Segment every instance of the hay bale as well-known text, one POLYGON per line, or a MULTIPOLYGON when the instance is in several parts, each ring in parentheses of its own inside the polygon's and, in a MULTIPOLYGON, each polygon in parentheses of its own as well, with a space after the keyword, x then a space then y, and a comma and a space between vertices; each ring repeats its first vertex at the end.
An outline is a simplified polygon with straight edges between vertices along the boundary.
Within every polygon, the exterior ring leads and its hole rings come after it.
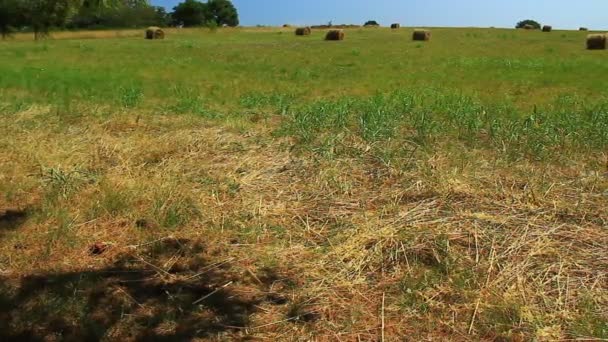
POLYGON ((326 35, 325 40, 330 41, 339 41, 344 40, 345 36, 345 34, 343 30, 329 30, 326 35))
POLYGON ((400 24, 396 23, 392 23, 394 24, 391 24, 391 29, 398 29, 400 28, 400 24))
POLYGON ((165 35, 163 30, 159 27, 156 27, 152 26, 154 27, 149 27, 146 29, 145 38, 148 39, 164 39, 165 35))
POLYGON ((285 24, 284 23, 283 28, 289 28, 292 26, 289 24, 285 24))
POLYGON ((548 25, 544 25, 542 28, 542 32, 551 32, 552 30, 552 26, 548 25))
POLYGON ((591 34, 587 36, 587 49, 592 50, 602 50, 607 48, 607 39, 606 34, 591 34))
POLYGON ((536 28, 533 25, 527 24, 523 26, 523 29, 528 30, 533 30, 536 28))
POLYGON ((431 33, 429 30, 415 29, 413 33, 413 40, 416 41, 429 41, 431 38, 431 33))
POLYGON ((304 36, 311 35, 311 28, 309 27, 300 27, 295 30, 295 34, 298 36, 304 36))
POLYGON ((584 27, 580 27, 579 30, 580 31, 588 31, 588 28, 584 27))

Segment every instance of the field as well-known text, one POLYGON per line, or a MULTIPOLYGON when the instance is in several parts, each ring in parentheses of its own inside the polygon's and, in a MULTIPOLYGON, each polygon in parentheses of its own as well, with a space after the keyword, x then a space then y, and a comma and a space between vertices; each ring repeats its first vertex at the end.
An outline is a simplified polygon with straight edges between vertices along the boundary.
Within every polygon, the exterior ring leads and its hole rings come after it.
POLYGON ((145 41, 140 31, 56 33, 53 39, 35 42, 23 35, 0 43, 0 340, 221 340, 320 341, 475 340, 500 341, 608 339, 608 74, 607 51, 585 51, 585 32, 567 31, 540 32, 498 29, 434 29, 431 42, 411 42, 411 29, 349 29, 343 42, 323 42, 324 32, 316 31, 309 37, 296 37, 290 28, 168 30, 166 41, 145 41))

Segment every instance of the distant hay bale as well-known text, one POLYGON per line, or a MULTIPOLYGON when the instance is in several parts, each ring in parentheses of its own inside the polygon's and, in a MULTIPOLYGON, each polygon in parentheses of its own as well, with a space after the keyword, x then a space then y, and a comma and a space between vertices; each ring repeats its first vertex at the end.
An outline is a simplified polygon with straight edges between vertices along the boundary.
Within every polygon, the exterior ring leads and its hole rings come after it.
POLYGON ((551 32, 552 30, 552 26, 548 25, 544 25, 542 29, 542 32, 551 32))
POLYGON ((592 50, 601 50, 606 49, 607 45, 607 39, 606 34, 591 34, 587 36, 587 49, 592 50))
POLYGON ((345 36, 345 34, 343 30, 329 30, 326 35, 325 40, 330 41, 339 41, 344 40, 345 36))
POLYGON ((584 27, 580 27, 579 30, 580 31, 588 31, 588 28, 584 27))
POLYGON ((391 29, 398 29, 400 28, 400 24, 396 23, 394 23, 391 25, 391 29))
POLYGON ((289 28, 292 26, 288 24, 284 24, 283 27, 284 28, 289 28))
POLYGON ((311 28, 309 27, 300 27, 295 30, 295 34, 298 36, 304 36, 311 35, 311 28))
POLYGON ((163 30, 159 27, 149 27, 146 29, 145 38, 148 39, 164 39, 165 35, 163 30))
POLYGON ((523 26, 523 29, 528 30, 534 30, 535 28, 534 26, 530 24, 527 24, 523 26))
POLYGON ((413 33, 413 40, 416 41, 429 41, 431 38, 431 33, 429 30, 415 29, 413 33))

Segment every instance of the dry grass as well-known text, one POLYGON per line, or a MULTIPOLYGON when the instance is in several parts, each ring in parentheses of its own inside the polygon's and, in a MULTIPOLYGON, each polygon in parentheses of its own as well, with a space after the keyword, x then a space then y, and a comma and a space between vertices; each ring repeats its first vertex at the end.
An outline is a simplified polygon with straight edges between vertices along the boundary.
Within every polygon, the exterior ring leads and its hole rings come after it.
MULTIPOLYGON (((120 30, 98 30, 66 31, 59 31, 51 32, 48 39, 65 40, 96 39, 121 38, 125 38, 142 37, 142 29, 124 29, 120 30)), ((178 34, 193 34, 200 33, 201 29, 199 28, 185 28, 181 29, 175 28, 163 28, 165 35, 172 36, 178 34)), ((17 33, 8 39, 19 41, 30 41, 34 39, 33 33, 17 33)), ((222 28, 221 32, 233 32, 237 30, 262 32, 265 30, 270 31, 274 28, 263 29, 255 28, 246 29, 234 28, 222 28)))
MULTIPOLYGON (((276 123, 244 123, 239 130, 186 116, 168 117, 144 113, 119 114, 97 119, 93 116, 68 118, 55 115, 48 108, 34 107, 3 118, 0 128, 0 179, 0 208, 17 208, 28 214, 16 221, 1 213, 0 271, 5 283, 22 290, 35 279, 49 296, 55 294, 62 300, 61 292, 43 279, 61 280, 88 277, 91 272, 130 272, 132 278, 104 278, 101 298, 115 298, 97 308, 91 317, 116 339, 179 337, 191 326, 209 334, 208 339, 233 338, 343 340, 395 340, 405 336, 414 340, 449 338, 453 340, 549 340, 587 338, 598 332, 588 327, 608 318, 608 237, 605 233, 608 179, 604 169, 591 172, 584 160, 606 156, 587 156, 566 166, 549 166, 529 162, 507 165, 485 152, 469 150, 463 160, 450 152, 451 141, 431 152, 418 151, 407 169, 395 169, 380 162, 374 153, 376 147, 354 138, 344 139, 339 148, 350 152, 329 160, 292 149, 293 140, 270 137, 276 123), (196 316, 179 314, 179 306, 195 303, 203 303, 204 309, 189 308, 196 316), (88 247, 102 243, 108 249, 92 256, 88 247), (108 308, 127 314, 119 317, 109 316, 108 308), (239 309, 224 313, 219 307, 239 309), (144 318, 144 325, 129 317, 144 318), (45 126, 34 124, 44 118, 45 126)), ((59 326, 26 310, 12 313, 0 326, 8 337, 25 325, 36 337, 51 338, 60 328, 78 338, 80 320, 67 310, 59 326)), ((36 303, 37 297, 27 299, 7 298, 24 307, 36 303)))

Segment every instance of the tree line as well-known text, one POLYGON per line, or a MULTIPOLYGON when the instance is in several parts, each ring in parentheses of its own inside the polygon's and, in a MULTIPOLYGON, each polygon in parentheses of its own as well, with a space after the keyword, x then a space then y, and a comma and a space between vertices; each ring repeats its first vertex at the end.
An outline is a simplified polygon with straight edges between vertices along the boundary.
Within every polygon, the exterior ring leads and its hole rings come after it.
POLYGON ((15 32, 23 31, 34 32, 36 39, 44 36, 54 29, 93 29, 116 28, 135 28, 149 26, 182 26, 186 27, 207 26, 213 27, 222 26, 239 26, 238 12, 230 0, 209 0, 205 2, 194 0, 186 0, 173 8, 173 12, 168 13, 164 7, 152 6, 148 0, 0 0, 0 33, 3 38, 15 32))

